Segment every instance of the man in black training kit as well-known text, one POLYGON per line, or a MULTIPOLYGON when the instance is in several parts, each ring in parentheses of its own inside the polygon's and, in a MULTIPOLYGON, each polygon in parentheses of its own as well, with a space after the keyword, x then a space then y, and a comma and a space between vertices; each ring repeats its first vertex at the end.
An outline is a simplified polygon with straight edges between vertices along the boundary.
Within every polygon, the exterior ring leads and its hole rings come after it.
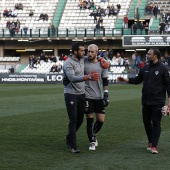
POLYGON ((91 72, 87 75, 84 75, 84 59, 85 49, 83 44, 77 42, 72 44, 72 51, 73 55, 68 58, 64 63, 63 67, 64 77, 63 76, 64 92, 65 102, 67 109, 69 121, 68 128, 68 133, 66 137, 65 138, 67 145, 71 148, 71 152, 73 153, 77 153, 81 152, 77 149, 76 134, 76 133, 80 127, 83 122, 84 113, 85 97, 85 85, 84 81, 90 80, 93 81, 98 81, 100 75, 96 72, 91 72))
POLYGON ((89 140, 90 144, 89 146, 89 150, 96 150, 97 145, 98 147, 98 142, 96 138, 97 134, 101 129, 104 122, 105 116, 105 108, 108 104, 109 103, 108 96, 108 69, 104 69, 100 62, 97 58, 98 52, 98 48, 99 47, 94 44, 92 44, 88 46, 88 58, 85 59, 85 74, 89 74, 90 72, 95 71, 99 73, 99 80, 97 81, 86 81, 85 84, 85 112, 87 119, 87 133, 89 140), (93 113, 95 113, 96 120, 94 124, 94 118, 93 113), (103 89, 104 91, 104 96, 103 93, 103 89))
POLYGON ((161 125, 162 111, 161 113, 162 108, 165 104, 166 96, 166 91, 168 95, 168 101, 167 105, 170 109, 170 76, 167 67, 163 65, 160 61, 161 56, 160 51, 156 48, 151 48, 146 55, 146 56, 148 60, 148 64, 143 67, 135 78, 128 78, 118 77, 118 81, 122 82, 126 82, 132 84, 138 84, 142 82, 143 80, 142 97, 142 103, 143 107, 142 109, 143 117, 143 121, 145 129, 148 139, 148 145, 147 150, 151 151, 152 154, 158 154, 158 150, 157 147, 161 132, 161 125))

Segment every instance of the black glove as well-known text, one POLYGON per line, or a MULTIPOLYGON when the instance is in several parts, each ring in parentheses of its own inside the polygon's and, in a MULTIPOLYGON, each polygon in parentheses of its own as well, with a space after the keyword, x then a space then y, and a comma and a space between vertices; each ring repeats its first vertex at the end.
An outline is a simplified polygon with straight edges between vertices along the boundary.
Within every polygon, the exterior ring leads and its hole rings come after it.
POLYGON ((108 92, 104 92, 103 102, 103 106, 106 107, 108 106, 109 102, 108 96, 108 92))

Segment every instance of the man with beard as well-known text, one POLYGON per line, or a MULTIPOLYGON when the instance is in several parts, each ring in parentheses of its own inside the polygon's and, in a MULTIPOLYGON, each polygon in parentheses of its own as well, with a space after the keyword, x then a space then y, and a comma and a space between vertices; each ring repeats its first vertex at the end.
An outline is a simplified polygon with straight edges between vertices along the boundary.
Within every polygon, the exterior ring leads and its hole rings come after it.
POLYGON ((108 79, 107 81, 108 75, 108 69, 103 67, 100 62, 97 58, 98 52, 98 47, 94 44, 92 44, 88 46, 88 56, 85 60, 85 73, 87 76, 90 72, 94 71, 98 73, 99 73, 99 80, 97 81, 86 81, 85 84, 85 112, 87 119, 87 133, 89 140, 90 144, 89 146, 89 150, 96 150, 96 146, 98 146, 98 142, 96 138, 97 134, 100 130, 101 129, 104 122, 105 116, 105 108, 108 104, 109 103, 108 96, 108 79), (96 119, 95 124, 94 121, 94 117, 93 113, 95 113, 96 119), (104 93, 103 95, 103 91, 104 89, 104 93))
POLYGON ((68 124, 68 133, 65 138, 65 141, 69 148, 71 148, 71 152, 73 153, 77 153, 81 152, 77 149, 76 134, 76 133, 80 127, 83 122, 84 113, 85 95, 85 85, 84 81, 89 81, 87 80, 94 81, 98 81, 99 77, 98 73, 93 71, 88 73, 87 75, 84 75, 84 57, 85 49, 83 44, 77 42, 72 44, 72 51, 73 55, 69 57, 68 58, 64 63, 63 67, 63 71, 64 75, 63 76, 64 92, 65 102, 68 114, 69 123, 68 124))
POLYGON ((167 108, 170 108, 170 76, 167 67, 163 65, 160 61, 161 56, 160 51, 156 48, 151 48, 146 55, 148 62, 148 64, 143 67, 135 78, 128 78, 118 77, 118 81, 121 82, 126 82, 130 84, 138 84, 142 82, 143 82, 142 97, 142 106, 143 121, 148 140, 148 145, 147 150, 151 151, 152 154, 158 154, 158 150, 157 147, 161 132, 161 122, 162 114, 161 110, 162 108, 165 104, 166 96, 166 91, 168 95, 168 99, 167 108))

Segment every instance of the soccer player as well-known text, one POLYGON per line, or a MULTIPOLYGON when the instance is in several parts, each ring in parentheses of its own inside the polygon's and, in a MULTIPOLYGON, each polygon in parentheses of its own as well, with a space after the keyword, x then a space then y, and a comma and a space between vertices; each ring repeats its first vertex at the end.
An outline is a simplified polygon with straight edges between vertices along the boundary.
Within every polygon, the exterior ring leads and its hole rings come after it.
POLYGON ((143 121, 148 140, 148 145, 147 150, 151 151, 151 153, 156 154, 158 154, 158 150, 157 147, 161 132, 161 121, 162 115, 161 110, 164 105, 165 105, 166 95, 166 91, 168 95, 168 101, 167 105, 170 109, 170 76, 167 67, 163 65, 160 61, 161 56, 160 51, 156 48, 151 48, 146 55, 148 62, 148 64, 143 67, 135 78, 128 78, 118 77, 118 81, 122 82, 126 82, 132 84, 138 84, 142 82, 143 82, 142 97, 142 101, 143 109, 142 107, 143 121))
POLYGON ((99 80, 97 81, 86 81, 85 84, 85 112, 87 119, 87 133, 90 143, 89 150, 95 150, 98 145, 98 142, 96 138, 97 133, 100 131, 104 122, 105 116, 105 108, 108 104, 109 103, 108 96, 108 79, 107 81, 108 75, 108 69, 104 69, 101 64, 98 60, 97 58, 98 52, 98 47, 94 44, 92 44, 88 46, 88 58, 85 59, 85 74, 89 74, 90 72, 95 71, 100 74, 99 75, 99 80), (96 116, 96 120, 94 124, 94 117, 93 112, 96 116), (103 94, 103 88, 104 90, 104 97, 103 94))
POLYGON ((90 80, 91 81, 98 81, 99 77, 99 74, 95 72, 89 72, 89 74, 88 75, 84 75, 84 57, 85 49, 83 44, 81 43, 73 43, 72 46, 72 51, 73 55, 68 58, 64 63, 63 68, 64 75, 63 79, 64 89, 65 102, 67 109, 69 121, 68 128, 68 133, 65 139, 65 141, 70 148, 72 153, 77 153, 81 152, 77 149, 76 135, 76 132, 80 127, 83 121, 84 114, 85 94, 85 85, 84 81, 90 80))

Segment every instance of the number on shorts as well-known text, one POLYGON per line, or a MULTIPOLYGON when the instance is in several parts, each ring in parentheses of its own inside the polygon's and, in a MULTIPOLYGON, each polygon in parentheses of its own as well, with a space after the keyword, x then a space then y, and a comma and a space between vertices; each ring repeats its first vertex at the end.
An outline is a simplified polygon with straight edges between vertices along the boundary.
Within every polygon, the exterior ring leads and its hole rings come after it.
POLYGON ((86 101, 85 107, 89 107, 89 101, 86 101))

